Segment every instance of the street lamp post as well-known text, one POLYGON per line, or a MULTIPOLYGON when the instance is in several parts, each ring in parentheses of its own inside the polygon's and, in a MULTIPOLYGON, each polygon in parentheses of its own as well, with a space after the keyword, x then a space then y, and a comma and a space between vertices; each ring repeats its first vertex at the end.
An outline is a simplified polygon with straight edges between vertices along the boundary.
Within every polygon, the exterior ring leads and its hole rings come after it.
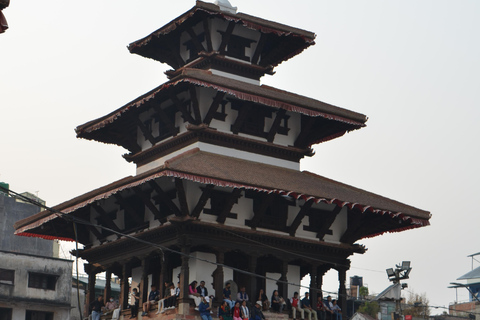
POLYGON ((407 283, 400 284, 400 280, 409 279, 409 274, 412 268, 410 266, 410 261, 402 261, 401 265, 396 265, 394 270, 393 268, 386 269, 386 271, 389 281, 393 282, 394 285, 398 284, 400 287, 398 291, 397 297, 395 298, 396 304, 396 314, 399 315, 401 310, 400 304, 401 300, 401 290, 408 287, 407 283))

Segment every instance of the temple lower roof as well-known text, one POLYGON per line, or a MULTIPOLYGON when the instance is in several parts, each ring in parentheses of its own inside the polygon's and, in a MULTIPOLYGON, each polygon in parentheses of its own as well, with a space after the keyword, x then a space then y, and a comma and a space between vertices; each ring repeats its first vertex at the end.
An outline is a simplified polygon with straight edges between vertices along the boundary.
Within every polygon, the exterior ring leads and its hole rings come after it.
MULTIPOLYGON (((380 216, 385 216, 403 222, 396 227, 381 230, 373 228, 369 231, 365 231, 360 238, 371 237, 387 232, 396 232, 429 225, 430 212, 425 211, 382 196, 335 181, 307 171, 301 172, 294 170, 209 153, 193 149, 166 161, 164 165, 160 167, 135 176, 130 176, 55 206, 54 209, 68 214, 102 199, 106 199, 121 191, 142 185, 150 181, 164 177, 183 179, 203 184, 207 184, 227 188, 235 188, 283 195, 307 201, 312 200, 318 203, 334 204, 340 207, 346 207, 360 215, 370 213, 380 216)), ((61 219, 58 214, 47 211, 43 211, 35 215, 17 222, 14 226, 16 235, 36 236, 53 239, 60 238, 46 234, 42 231, 41 225, 55 219, 61 219)))

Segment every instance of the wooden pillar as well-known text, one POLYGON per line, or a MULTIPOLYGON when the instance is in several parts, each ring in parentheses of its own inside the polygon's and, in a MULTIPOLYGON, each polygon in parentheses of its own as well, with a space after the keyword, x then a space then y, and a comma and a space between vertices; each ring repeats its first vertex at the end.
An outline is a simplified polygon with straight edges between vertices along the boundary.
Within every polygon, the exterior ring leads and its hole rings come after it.
POLYGON ((317 281, 318 275, 318 267, 315 263, 311 266, 310 279, 310 291, 309 289, 311 301, 312 306, 316 306, 317 299, 318 295, 317 287, 318 279, 317 281))
MULTIPOLYGON (((319 295, 320 296, 323 298, 323 293, 322 289, 323 285, 323 278, 324 274, 331 268, 324 265, 317 268, 317 280, 316 287, 318 291, 317 294, 317 300, 319 295)), ((315 303, 317 302, 315 301, 314 301, 315 303)))
POLYGON ((343 317, 344 316, 346 316, 347 299, 346 284, 345 286, 346 280, 346 274, 347 268, 339 268, 338 271, 339 286, 338 297, 338 303, 342 310, 343 317))
POLYGON ((143 258, 141 262, 142 274, 139 286, 140 294, 140 306, 142 306, 144 302, 146 302, 148 298, 149 289, 148 284, 148 267, 149 261, 148 257, 144 258, 143 258))
POLYGON ((286 261, 282 261, 281 270, 281 276, 279 280, 280 280, 277 284, 280 297, 281 295, 284 299, 288 299, 288 289, 287 278, 288 266, 288 262, 286 261))
POLYGON ((121 290, 120 292, 119 303, 121 307, 121 309, 127 309, 130 289, 128 279, 131 273, 131 267, 129 263, 127 261, 122 267, 122 273, 120 281, 121 290))
POLYGON ((86 292, 85 304, 84 315, 88 317, 89 305, 96 297, 95 296, 95 291, 96 275, 97 273, 96 268, 89 264, 84 264, 84 270, 88 275, 87 294, 86 292))
POLYGON ((217 265, 217 267, 212 274, 213 282, 213 286, 215 293, 215 298, 217 302, 222 302, 223 300, 224 275, 223 267, 224 261, 224 252, 220 251, 216 253, 216 262, 222 265, 217 265))
POLYGON ((107 269, 106 272, 106 281, 104 291, 104 297, 103 297, 105 304, 111 296, 111 279, 112 273, 110 269, 107 269))
POLYGON ((182 254, 181 260, 182 262, 180 276, 180 293, 178 307, 178 314, 188 315, 189 311, 189 300, 188 296, 189 292, 188 290, 189 282, 189 259, 188 255, 190 254, 190 247, 185 244, 181 247, 182 254))
POLYGON ((169 281, 169 278, 167 274, 167 257, 166 253, 163 253, 160 265, 159 284, 159 290, 162 298, 164 296, 165 288, 164 283, 169 281))
POLYGON ((250 301, 254 304, 257 298, 258 298, 257 293, 258 289, 257 288, 257 278, 254 274, 256 274, 257 260, 257 255, 251 253, 249 261, 248 271, 252 273, 252 274, 248 276, 250 277, 249 285, 246 289, 247 293, 249 292, 250 301))

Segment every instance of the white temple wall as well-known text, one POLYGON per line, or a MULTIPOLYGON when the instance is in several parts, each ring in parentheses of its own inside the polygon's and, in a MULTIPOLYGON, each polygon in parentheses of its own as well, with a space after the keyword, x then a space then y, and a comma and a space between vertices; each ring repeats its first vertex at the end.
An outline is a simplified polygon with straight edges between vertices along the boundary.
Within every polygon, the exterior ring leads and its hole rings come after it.
POLYGON ((142 273, 142 268, 140 265, 139 267, 133 268, 132 268, 131 272, 132 284, 131 282, 132 289, 136 287, 138 287, 138 285, 141 281, 142 273))
POLYGON ((271 301, 272 294, 274 290, 278 290, 277 281, 279 278, 280 280, 281 274, 279 273, 268 273, 267 271, 266 276, 268 278, 272 278, 270 279, 266 279, 266 282, 265 293, 270 301, 271 301), (270 280, 272 279, 277 279, 275 280, 270 280))
MULTIPOLYGON (((298 293, 300 286, 300 267, 295 265, 288 265, 288 269, 286 277, 288 282, 293 284, 288 284, 288 297, 283 297, 285 300, 290 298, 296 290, 298 293)), ((279 278, 280 280, 281 274, 279 273, 266 273, 266 277, 275 279, 277 280, 273 280, 267 279, 266 284, 265 293, 270 301, 274 290, 278 290, 278 287, 276 283, 279 278)))
POLYGON ((325 235, 324 240, 329 242, 340 243, 340 239, 347 229, 347 211, 348 213, 347 207, 343 207, 342 209, 331 226, 330 229, 334 233, 331 235, 325 235))
POLYGON ((293 297, 293 293, 295 292, 299 292, 300 288, 301 279, 300 278, 300 266, 294 265, 288 265, 287 280, 289 282, 288 287, 288 297, 284 297, 285 299, 293 297))
MULTIPOLYGON (((197 287, 200 283, 200 281, 205 281, 205 287, 207 288, 209 295, 214 295, 213 283, 213 279, 212 275, 215 269, 216 269, 216 265, 208 263, 207 262, 191 258, 189 260, 189 281, 190 283, 195 280, 198 282, 197 287)), ((191 255, 197 258, 209 261, 215 262, 216 258, 215 254, 209 253, 199 252, 195 252, 191 254, 191 255)))
POLYGON ((231 157, 236 158, 282 167, 294 170, 300 170, 300 164, 296 162, 279 159, 248 152, 209 144, 200 142, 196 142, 186 147, 171 153, 169 155, 162 157, 142 166, 137 167, 136 173, 137 175, 160 166, 164 164, 166 160, 168 160, 185 152, 197 148, 203 151, 221 155, 227 155, 231 157))

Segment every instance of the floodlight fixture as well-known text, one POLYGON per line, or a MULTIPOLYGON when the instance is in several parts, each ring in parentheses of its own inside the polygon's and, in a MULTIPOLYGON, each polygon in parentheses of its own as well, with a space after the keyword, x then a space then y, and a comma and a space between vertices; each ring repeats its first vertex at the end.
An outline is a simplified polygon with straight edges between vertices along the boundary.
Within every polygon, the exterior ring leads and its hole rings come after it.
POLYGON ((387 275, 389 278, 392 277, 396 276, 395 275, 395 273, 393 269, 394 268, 388 268, 387 270, 386 268, 387 275))
POLYGON ((409 269, 410 267, 410 263, 412 262, 408 261, 403 261, 402 263, 402 267, 400 267, 404 270, 409 269))

